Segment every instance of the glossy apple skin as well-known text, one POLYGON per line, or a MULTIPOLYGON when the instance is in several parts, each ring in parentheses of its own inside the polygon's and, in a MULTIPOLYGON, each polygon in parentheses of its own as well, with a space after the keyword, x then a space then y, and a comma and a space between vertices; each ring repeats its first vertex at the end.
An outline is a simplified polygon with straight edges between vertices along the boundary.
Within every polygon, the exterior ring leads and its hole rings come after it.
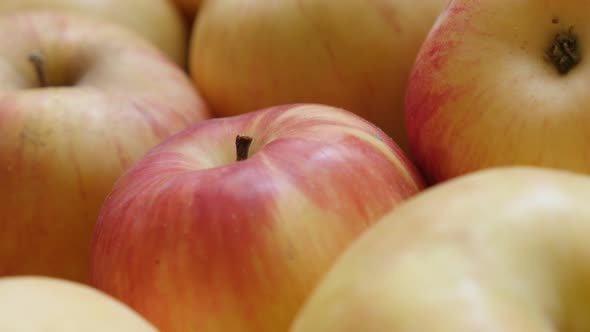
POLYGON ((447 0, 402 1, 398 0, 340 0, 336 1, 296 0, 274 1, 270 6, 267 0, 218 0, 205 2, 201 7, 191 37, 189 61, 192 77, 215 113, 224 116, 233 115, 281 104, 306 102, 326 104, 344 108, 361 116, 383 129, 402 149, 406 149, 406 135, 404 123, 404 95, 410 70, 421 43, 447 0))
POLYGON ((164 331, 284 331, 304 299, 337 255, 356 237, 386 213, 423 188, 423 181, 398 147, 381 130, 352 113, 326 106, 309 104, 279 106, 246 114, 203 122, 167 140, 152 150, 119 181, 102 208, 95 232, 91 262, 91 284, 128 304, 164 331), (250 159, 235 163, 234 138, 237 134, 253 136, 250 159))
POLYGON ((587 148, 590 142, 587 134, 590 130, 589 94, 590 84, 586 79, 590 72, 590 62, 583 61, 566 75, 560 75, 554 66, 543 58, 556 33, 573 25, 578 37, 583 59, 587 56, 585 45, 589 42, 590 21, 582 14, 590 10, 590 3, 573 1, 554 2, 548 1, 481 1, 453 0, 437 22, 420 51, 411 76, 406 98, 407 124, 411 153, 429 181, 434 183, 487 167, 506 165, 534 165, 574 171, 589 174, 590 170, 587 148))
POLYGON ((0 0, 0 15, 12 14, 19 12, 35 10, 54 10, 85 15, 119 24, 134 31, 151 42, 162 50, 174 61, 183 68, 186 64, 188 45, 188 26, 176 9, 168 0, 93 0, 89 1, 79 0, 0 0))
POLYGON ((164 139, 208 117, 207 109, 186 75, 151 44, 117 26, 61 14, 35 14, 7 16, 0 19, 0 148, 0 275, 40 274, 87 282, 89 248, 92 230, 101 205, 118 177, 148 150, 164 139), (51 87, 39 88, 37 76, 27 58, 30 52, 41 50, 45 58, 46 76, 51 87))
POLYGON ((587 309, 590 299, 590 245, 590 205, 586 202, 590 192, 590 177, 566 171, 528 166, 524 167, 502 167, 477 171, 432 187, 413 197, 360 236, 339 258, 309 298, 290 331, 295 332, 321 331, 326 332, 437 331, 446 332, 497 331, 585 331, 590 325, 587 309))
POLYGON ((0 322, 0 330, 30 332, 36 331, 53 332, 78 332, 82 331, 93 332, 107 331, 114 332, 157 332, 154 326, 127 306, 109 296, 86 285, 62 279, 37 276, 0 277, 0 311, 2 315, 0 322))

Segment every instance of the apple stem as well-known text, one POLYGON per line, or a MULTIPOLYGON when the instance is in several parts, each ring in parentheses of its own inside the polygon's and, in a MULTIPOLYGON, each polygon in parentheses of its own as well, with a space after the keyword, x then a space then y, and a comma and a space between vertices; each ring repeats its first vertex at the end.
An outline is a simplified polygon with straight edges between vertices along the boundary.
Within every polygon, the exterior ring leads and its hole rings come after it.
POLYGON ((41 87, 46 87, 47 83, 44 66, 44 56, 38 51, 34 51, 29 54, 28 60, 33 64, 33 65, 37 75, 39 83, 41 87))
POLYGON ((581 58, 578 47, 577 41, 577 37, 573 32, 573 25, 568 30, 557 33, 553 40, 553 42, 549 48, 545 52, 545 58, 552 63, 561 75, 565 75, 580 62, 581 58))
POLYGON ((235 140, 236 152, 237 157, 236 160, 239 161, 246 160, 248 157, 250 145, 251 145, 253 138, 249 136, 237 135, 235 140))

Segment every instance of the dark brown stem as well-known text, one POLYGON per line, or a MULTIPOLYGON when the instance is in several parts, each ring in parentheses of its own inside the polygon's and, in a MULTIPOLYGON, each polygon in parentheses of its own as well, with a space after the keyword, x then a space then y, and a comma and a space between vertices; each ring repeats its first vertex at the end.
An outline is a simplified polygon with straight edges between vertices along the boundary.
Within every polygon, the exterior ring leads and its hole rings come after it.
POLYGON ((36 72, 38 78, 39 84, 42 88, 47 86, 47 82, 45 72, 44 63, 44 59, 43 55, 39 52, 38 51, 34 51, 29 54, 28 60, 33 64, 33 65, 36 72))
POLYGON ((553 40, 553 42, 549 48, 545 52, 545 58, 550 61, 561 75, 565 75, 581 61, 581 56, 579 52, 577 36, 573 32, 573 27, 570 27, 568 30, 557 33, 553 40))
POLYGON ((250 145, 251 145, 253 138, 248 136, 238 135, 237 135, 235 140, 236 152, 237 157, 236 160, 239 161, 246 160, 248 157, 250 145))

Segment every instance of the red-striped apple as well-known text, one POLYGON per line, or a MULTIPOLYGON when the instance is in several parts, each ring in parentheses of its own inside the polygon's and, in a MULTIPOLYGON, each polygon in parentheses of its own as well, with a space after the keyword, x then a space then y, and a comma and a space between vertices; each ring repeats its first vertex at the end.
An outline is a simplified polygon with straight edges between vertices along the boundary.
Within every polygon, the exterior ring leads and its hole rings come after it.
POLYGON ((107 295, 87 285, 62 279, 36 276, 0 277, 0 331, 13 332, 124 332, 158 332, 155 327, 127 306, 107 295))
POLYGON ((148 150, 164 139, 207 117, 207 110, 187 75, 150 43, 121 27, 83 17, 54 13, 23 13, 0 17, 0 275, 41 274, 86 282, 91 234, 101 205, 118 177, 148 150))
POLYGON ((477 171, 431 187, 410 199, 363 234, 342 254, 309 297, 290 330, 294 332, 484 332, 590 331, 590 279, 590 204, 590 176, 561 170, 527 166, 506 166, 477 171))
POLYGON ((416 162, 430 182, 439 182, 480 169, 504 165, 533 165, 567 170, 590 174, 589 150, 590 146, 590 81, 586 79, 590 73, 590 62, 586 61, 590 43, 590 22, 584 14, 590 9, 590 2, 538 0, 517 1, 499 0, 452 0, 427 38, 418 56, 411 76, 406 98, 407 124, 411 152, 416 162))
POLYGON ((103 207, 96 227, 91 259, 91 284, 134 308, 163 331, 273 332, 286 330, 299 306, 329 265, 349 243, 377 220, 423 188, 421 178, 399 148, 377 127, 350 112, 323 105, 302 104, 277 106, 237 116, 208 120, 190 128, 158 145, 118 181, 103 207))
POLYGON ((326 104, 344 108, 374 123, 391 136, 402 149, 406 149, 406 134, 404 126, 404 95, 410 70, 423 39, 448 0, 423 0, 417 1, 395 0, 286 0, 279 1, 259 0, 215 0, 202 3, 191 37, 189 59, 192 77, 214 112, 222 116, 234 115, 280 104, 307 102, 326 104))
POLYGON ((188 27, 173 5, 167 0, 104 0, 96 1, 74 0, 0 0, 0 15, 10 14, 24 11, 51 10, 85 15, 119 24, 136 32, 160 48, 173 60, 180 66, 184 66, 186 62, 188 45, 188 27))

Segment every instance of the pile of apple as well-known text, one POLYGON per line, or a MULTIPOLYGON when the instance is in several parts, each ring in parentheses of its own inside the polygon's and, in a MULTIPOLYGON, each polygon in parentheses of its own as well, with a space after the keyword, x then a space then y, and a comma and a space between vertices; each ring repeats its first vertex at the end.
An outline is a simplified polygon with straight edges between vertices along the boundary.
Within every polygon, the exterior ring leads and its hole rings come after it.
POLYGON ((225 332, 361 332, 590 331, 590 97, 590 66, 587 59, 590 39, 590 1, 429 0, 0 0, 0 331, 225 332))

